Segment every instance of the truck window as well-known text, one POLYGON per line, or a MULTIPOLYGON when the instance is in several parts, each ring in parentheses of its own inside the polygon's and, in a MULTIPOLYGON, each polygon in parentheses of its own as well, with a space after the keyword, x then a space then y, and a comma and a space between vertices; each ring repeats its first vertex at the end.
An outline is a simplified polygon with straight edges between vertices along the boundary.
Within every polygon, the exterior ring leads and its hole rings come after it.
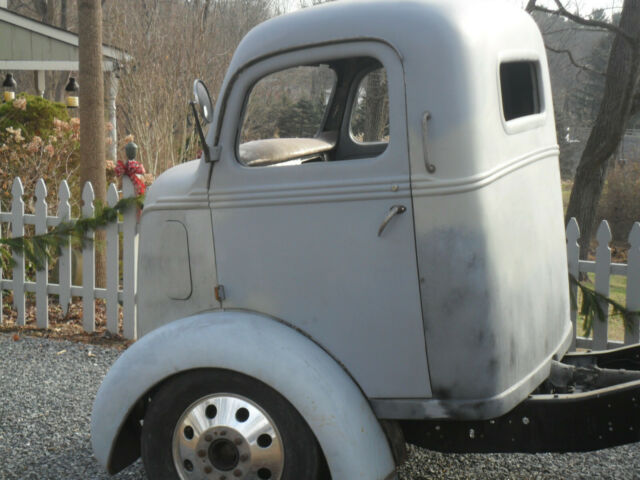
POLYGON ((389 139, 389 105, 386 72, 382 67, 368 73, 360 82, 352 111, 350 122, 350 134, 353 141, 360 144, 381 142, 388 143, 389 139))
POLYGON ((538 66, 537 62, 527 61, 515 61, 500 64, 500 78, 503 109, 504 117, 506 121, 530 115, 536 114, 541 112, 541 104, 539 95, 538 76, 538 66))
POLYGON ((313 138, 319 131, 330 98, 333 91, 336 79, 335 72, 325 64, 316 66, 301 66, 276 72, 260 79, 253 88, 247 103, 239 143, 278 138, 313 138))
POLYGON ((377 156, 385 150, 389 141, 389 103, 386 71, 379 61, 369 56, 331 60, 320 64, 298 66, 266 75, 255 83, 247 98, 238 138, 237 158, 242 165, 252 167, 300 165, 315 162, 347 160, 377 156))

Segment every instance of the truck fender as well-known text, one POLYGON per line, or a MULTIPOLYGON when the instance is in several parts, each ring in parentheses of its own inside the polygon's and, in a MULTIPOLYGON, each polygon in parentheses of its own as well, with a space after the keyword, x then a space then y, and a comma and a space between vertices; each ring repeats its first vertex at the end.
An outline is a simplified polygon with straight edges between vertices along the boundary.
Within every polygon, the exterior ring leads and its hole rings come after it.
POLYGON ((96 459, 111 473, 115 473, 134 461, 139 454, 139 434, 130 426, 133 409, 156 386, 177 373, 200 368, 218 368, 240 372, 260 380, 279 392, 296 408, 314 433, 326 458, 332 478, 336 480, 350 479, 383 480, 394 478, 395 465, 388 441, 365 396, 345 370, 327 353, 310 339, 292 328, 267 316, 241 311, 216 311, 204 313, 178 320, 155 330, 135 343, 119 357, 106 376, 96 396, 91 417, 91 442, 96 459))

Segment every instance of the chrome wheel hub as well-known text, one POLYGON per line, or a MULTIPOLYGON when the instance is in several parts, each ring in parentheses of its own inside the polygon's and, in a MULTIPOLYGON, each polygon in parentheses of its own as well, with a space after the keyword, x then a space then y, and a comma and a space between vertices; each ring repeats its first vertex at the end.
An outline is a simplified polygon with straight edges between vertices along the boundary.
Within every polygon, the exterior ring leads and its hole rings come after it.
POLYGON ((178 421, 173 434, 172 448, 174 464, 179 475, 182 480, 206 479, 211 480, 277 480, 281 478, 284 465, 284 452, 280 435, 273 421, 263 409, 247 398, 238 395, 223 393, 201 398, 188 407, 178 421))

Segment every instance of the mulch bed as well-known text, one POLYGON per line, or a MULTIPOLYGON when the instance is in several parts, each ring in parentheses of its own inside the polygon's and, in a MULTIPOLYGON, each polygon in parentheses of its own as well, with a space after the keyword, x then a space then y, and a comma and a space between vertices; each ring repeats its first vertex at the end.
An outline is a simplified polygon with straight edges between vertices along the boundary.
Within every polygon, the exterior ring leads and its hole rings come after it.
POLYGON ((123 350, 134 342, 106 330, 106 312, 104 301, 96 299, 96 323, 95 332, 89 333, 84 330, 82 323, 82 313, 83 309, 81 300, 74 301, 69 307, 67 314, 63 314, 62 309, 58 304, 52 302, 49 306, 49 328, 45 329, 38 328, 36 324, 36 312, 35 303, 27 298, 25 312, 26 326, 19 326, 16 322, 17 313, 12 304, 12 294, 4 295, 2 309, 2 319, 0 323, 0 333, 13 333, 13 339, 18 342, 23 335, 60 340, 65 340, 82 343, 112 347, 123 350))

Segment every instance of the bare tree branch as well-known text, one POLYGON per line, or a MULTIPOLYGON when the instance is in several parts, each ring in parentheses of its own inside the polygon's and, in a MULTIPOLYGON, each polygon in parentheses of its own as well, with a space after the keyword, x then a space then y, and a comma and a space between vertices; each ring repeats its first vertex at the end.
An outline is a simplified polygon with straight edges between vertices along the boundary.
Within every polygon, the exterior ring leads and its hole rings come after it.
POLYGON ((546 36, 555 35, 560 33, 575 32, 579 31, 584 32, 608 33, 610 32, 602 28, 595 27, 589 28, 568 27, 566 28, 562 28, 555 30, 550 30, 542 32, 546 36))
POLYGON ((619 27, 611 23, 590 19, 586 19, 567 10, 559 0, 554 0, 558 8, 557 10, 553 10, 540 6, 536 5, 536 0, 530 0, 527 6, 527 11, 531 13, 533 11, 538 11, 552 15, 557 15, 562 16, 578 24, 592 27, 596 27, 604 29, 616 34, 627 41, 632 44, 635 42, 634 37, 619 27))
POLYGON ((593 69, 586 65, 580 64, 575 60, 571 51, 567 49, 556 49, 546 44, 545 43, 545 48, 550 51, 554 53, 561 54, 566 54, 573 65, 581 70, 596 74, 601 76, 605 76, 605 73, 593 69))

